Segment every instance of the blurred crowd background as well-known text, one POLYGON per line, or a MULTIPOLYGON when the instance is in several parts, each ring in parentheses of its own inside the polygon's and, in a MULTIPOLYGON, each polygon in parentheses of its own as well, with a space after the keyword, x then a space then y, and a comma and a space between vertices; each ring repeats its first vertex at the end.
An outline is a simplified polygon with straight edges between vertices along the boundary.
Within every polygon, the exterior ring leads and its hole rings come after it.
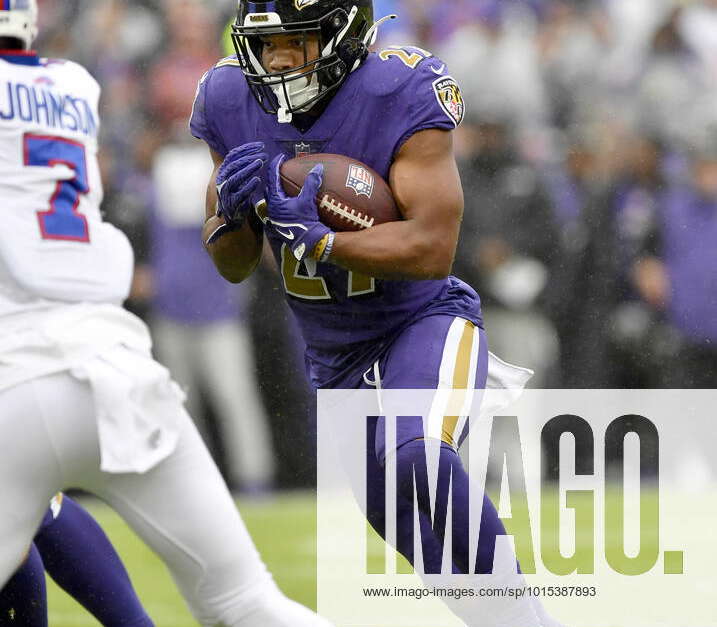
MULTIPOLYGON (((375 0, 376 15, 399 14, 382 29, 379 45, 412 44, 435 52, 463 86, 468 118, 455 138, 467 207, 455 273, 475 286, 482 297, 492 350, 504 358, 536 370, 533 387, 639 387, 717 388, 717 0, 375 0)), ((226 34, 236 6, 232 0, 41 0, 41 53, 82 62, 102 84, 102 157, 108 218, 128 233, 137 250, 137 273, 129 307, 151 323, 158 354, 189 392, 190 404, 232 487, 247 494, 311 483, 313 474, 312 400, 304 379, 301 343, 285 306, 274 264, 268 260, 250 283, 237 287, 220 280, 200 244, 205 185, 212 167, 205 146, 188 135, 187 123, 198 78, 221 57, 231 53, 226 34)))

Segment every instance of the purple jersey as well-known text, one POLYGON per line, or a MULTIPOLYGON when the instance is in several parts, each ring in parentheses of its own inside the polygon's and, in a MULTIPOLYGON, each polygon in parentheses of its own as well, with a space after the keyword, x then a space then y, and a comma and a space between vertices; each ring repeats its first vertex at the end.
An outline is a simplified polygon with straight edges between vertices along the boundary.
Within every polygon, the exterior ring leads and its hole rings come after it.
MULTIPOLYGON (((452 130, 462 121, 464 110, 459 87, 440 60, 417 48, 392 48, 370 56, 346 81, 311 128, 303 134, 291 124, 279 124, 275 115, 265 114, 253 98, 235 58, 224 59, 205 75, 200 83, 190 124, 192 135, 204 140, 218 154, 225 155, 234 147, 253 141, 263 141, 270 159, 281 152, 291 158, 301 154, 322 152, 345 155, 367 164, 387 180, 394 157, 405 141, 418 131, 430 128, 452 130)), ((289 303, 299 322, 306 343, 310 379, 316 387, 356 387, 353 374, 365 365, 369 365, 388 347, 399 332, 413 322, 431 315, 442 314, 463 317, 482 327, 480 302, 474 290, 454 277, 442 280, 413 281, 377 280, 347 271, 329 263, 298 262, 277 237, 269 233, 269 240, 281 271, 289 303)))

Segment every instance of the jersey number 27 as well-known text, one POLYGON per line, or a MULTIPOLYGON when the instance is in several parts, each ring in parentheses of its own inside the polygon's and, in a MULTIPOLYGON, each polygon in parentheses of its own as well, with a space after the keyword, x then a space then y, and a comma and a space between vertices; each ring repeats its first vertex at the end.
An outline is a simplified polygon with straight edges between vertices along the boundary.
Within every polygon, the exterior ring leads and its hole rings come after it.
POLYGON ((42 239, 90 242, 87 219, 77 211, 81 195, 90 192, 89 188, 85 148, 83 144, 61 137, 30 134, 24 134, 24 166, 50 166, 65 165, 75 173, 72 179, 57 182, 54 192, 49 200, 49 208, 37 212, 42 239))

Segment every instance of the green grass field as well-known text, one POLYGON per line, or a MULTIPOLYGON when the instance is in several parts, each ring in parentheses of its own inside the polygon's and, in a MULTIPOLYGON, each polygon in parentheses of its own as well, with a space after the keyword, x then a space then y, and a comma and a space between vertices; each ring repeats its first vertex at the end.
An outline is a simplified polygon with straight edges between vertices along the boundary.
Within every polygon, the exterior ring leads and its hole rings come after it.
MULTIPOLYGON (((312 608, 316 608, 316 513, 314 496, 308 493, 284 494, 261 502, 238 502, 242 515, 263 557, 283 591, 292 598, 312 608)), ((115 513, 101 502, 90 500, 83 503, 103 527, 120 553, 146 609, 159 627, 188 627, 196 625, 163 564, 133 533, 115 513)), ((99 625, 87 612, 49 580, 49 601, 50 623, 53 627, 95 627, 99 625)), ((375 536, 372 545, 376 558, 383 554, 383 542, 375 536)), ((399 558, 399 572, 412 572, 405 560, 399 558)))
MULTIPOLYGON (((240 503, 239 507, 250 532, 280 587, 290 597, 312 608, 316 605, 316 538, 315 498, 307 493, 278 496, 269 500, 251 503, 240 503)), ((122 557, 143 603, 158 627, 196 627, 195 623, 162 562, 142 543, 116 514, 102 503, 89 500, 82 503, 100 523, 115 545, 122 557)), ((49 624, 53 627, 98 627, 99 623, 48 579, 49 624)))
MULTIPOLYGON (((685 549, 685 575, 660 576, 663 564, 659 562, 655 574, 638 577, 613 576, 607 579, 588 579, 591 584, 596 582, 601 592, 592 607, 586 599, 544 599, 549 609, 572 627, 621 626, 625 624, 624 607, 640 607, 630 618, 630 626, 681 625, 717 626, 713 609, 713 592, 717 584, 709 556, 715 545, 711 531, 717 518, 717 493, 666 497, 669 502, 665 536, 660 541, 661 549, 685 549), (676 613, 682 620, 663 623, 665 605, 658 600, 690 599, 676 613), (685 519, 679 512, 690 512, 685 519)), ((283 591, 292 598, 312 608, 316 608, 316 512, 314 495, 307 493, 291 493, 256 502, 239 502, 239 509, 263 557, 283 591)), ((123 558, 142 601, 158 627, 188 627, 196 625, 163 564, 128 528, 122 520, 107 507, 96 500, 82 502, 105 529, 123 558)), ((49 611, 51 627, 98 627, 98 623, 62 591, 49 581, 49 611)), ((371 544, 377 557, 383 553, 383 544, 377 539, 371 544)), ((647 547, 655 546, 656 536, 650 533, 645 537, 647 547)), ((582 547, 593 538, 578 533, 578 542, 582 547)), ((648 492, 645 496, 649 502, 655 502, 656 494, 648 492)), ((607 498, 614 502, 616 495, 610 491, 607 498)), ((605 548, 596 546, 598 557, 605 548)), ((566 585, 556 580, 553 585, 566 585)))

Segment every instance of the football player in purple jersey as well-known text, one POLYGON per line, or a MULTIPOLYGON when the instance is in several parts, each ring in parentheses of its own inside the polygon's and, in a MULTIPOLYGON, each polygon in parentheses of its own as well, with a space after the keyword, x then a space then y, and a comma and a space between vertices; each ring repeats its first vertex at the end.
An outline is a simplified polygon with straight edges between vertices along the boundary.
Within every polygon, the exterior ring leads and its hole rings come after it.
MULTIPOLYGON (((190 124, 191 134, 207 142, 216 167, 208 186, 204 242, 220 273, 229 281, 240 282, 251 274, 260 260, 265 235, 278 262, 288 300, 307 343, 306 361, 309 379, 316 388, 451 389, 484 389, 490 363, 478 296, 470 286, 450 275, 463 211, 463 194, 453 152, 453 131, 465 116, 461 89, 440 59, 417 47, 392 47, 377 53, 368 52, 377 32, 371 0, 241 0, 233 34, 237 55, 221 61, 200 80, 190 124), (322 166, 309 173, 299 197, 285 196, 278 174, 284 160, 307 152, 344 154, 370 166, 388 181, 404 219, 359 232, 334 232, 319 221, 315 199, 322 180, 322 166)), ((425 466, 425 442, 431 439, 441 446, 436 501, 446 503, 451 477, 454 503, 453 567, 459 573, 491 573, 496 536, 506 532, 491 501, 484 500, 477 560, 469 559, 468 508, 454 505, 467 502, 469 480, 456 451, 467 434, 465 420, 445 417, 441 407, 425 434, 421 418, 405 422, 399 430, 395 450, 387 451, 380 418, 369 427, 374 438, 366 454, 370 481, 382 483, 386 454, 396 455, 400 504, 397 549, 413 562, 413 471, 425 466)), ((525 627, 556 624, 537 604, 527 601, 505 606, 503 615, 488 617, 470 608, 450 606, 469 625, 508 625, 525 627)), ((443 536, 433 528, 426 472, 415 471, 426 573, 440 573, 443 536)), ((385 537, 383 506, 368 501, 366 514, 373 527, 385 537)))

